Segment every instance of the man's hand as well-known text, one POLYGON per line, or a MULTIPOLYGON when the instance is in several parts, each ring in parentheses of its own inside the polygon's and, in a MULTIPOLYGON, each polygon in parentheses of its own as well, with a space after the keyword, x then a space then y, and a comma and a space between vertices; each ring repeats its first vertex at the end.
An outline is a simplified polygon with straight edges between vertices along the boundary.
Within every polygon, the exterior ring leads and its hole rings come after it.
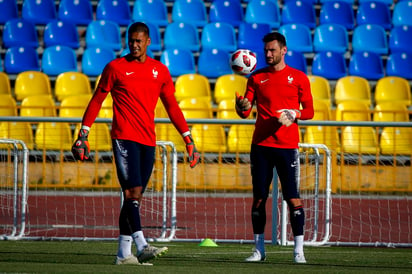
POLYGON ((287 127, 288 127, 294 123, 295 119, 300 118, 301 114, 300 111, 293 109, 282 109, 277 111, 278 115, 279 113, 278 119, 281 124, 286 126, 287 127))
POLYGON ((252 106, 248 99, 243 97, 244 96, 240 96, 238 92, 236 92, 236 109, 241 112, 246 111, 248 111, 251 107, 252 106))
POLYGON ((196 148, 192 137, 190 133, 186 134, 184 134, 183 138, 186 144, 186 149, 188 153, 189 157, 190 167, 193 168, 199 163, 200 159, 200 155, 196 148))
POLYGON ((89 159, 89 155, 90 149, 88 140, 89 128, 84 126, 83 125, 79 132, 77 140, 75 142, 72 147, 72 153, 75 159, 77 160, 81 160, 81 161, 89 159))

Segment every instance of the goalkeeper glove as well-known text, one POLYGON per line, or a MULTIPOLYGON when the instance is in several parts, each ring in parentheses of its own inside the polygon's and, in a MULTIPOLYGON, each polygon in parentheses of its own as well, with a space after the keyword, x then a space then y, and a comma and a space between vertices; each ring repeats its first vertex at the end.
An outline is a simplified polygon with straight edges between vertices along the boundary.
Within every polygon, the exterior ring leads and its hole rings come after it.
POLYGON ((301 117, 301 115, 300 111, 293 109, 282 109, 277 111, 278 115, 279 113, 278 119, 281 124, 287 126, 285 127, 289 127, 295 120, 296 119, 301 117))
POLYGON ((75 142, 72 147, 72 153, 75 159, 77 160, 81 160, 81 161, 89 159, 89 155, 90 149, 88 139, 89 130, 90 128, 86 126, 82 126, 82 127, 79 132, 77 140, 75 142))
POLYGON ((183 134, 183 138, 186 144, 186 149, 188 153, 189 157, 190 167, 193 168, 199 163, 200 159, 200 155, 196 148, 192 137, 190 133, 191 132, 188 132, 183 134))
POLYGON ((236 92, 236 107, 239 111, 244 112, 242 111, 247 111, 251 108, 251 104, 248 99, 243 97, 244 96, 240 96, 238 92, 236 92))

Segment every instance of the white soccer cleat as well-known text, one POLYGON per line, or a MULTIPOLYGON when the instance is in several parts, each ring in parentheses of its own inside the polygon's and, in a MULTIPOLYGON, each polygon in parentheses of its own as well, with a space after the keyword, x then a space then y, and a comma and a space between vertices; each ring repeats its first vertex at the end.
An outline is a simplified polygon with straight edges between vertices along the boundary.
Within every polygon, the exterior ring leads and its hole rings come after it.
POLYGON ((245 259, 246 262, 258 262, 265 261, 265 257, 264 255, 262 256, 261 252, 255 248, 254 247, 252 255, 245 259))
POLYGON ((152 264, 148 263, 140 263, 136 256, 132 255, 129 256, 125 258, 116 257, 115 264, 118 265, 139 265, 152 266, 152 264))
POLYGON ((297 263, 302 264, 306 263, 306 261, 305 257, 303 253, 295 253, 294 256, 294 262, 297 263))
POLYGON ((140 263, 141 262, 145 262, 154 258, 159 257, 166 253, 168 250, 168 248, 167 247, 163 247, 159 248, 152 246, 149 245, 143 249, 140 253, 138 253, 137 257, 140 263))

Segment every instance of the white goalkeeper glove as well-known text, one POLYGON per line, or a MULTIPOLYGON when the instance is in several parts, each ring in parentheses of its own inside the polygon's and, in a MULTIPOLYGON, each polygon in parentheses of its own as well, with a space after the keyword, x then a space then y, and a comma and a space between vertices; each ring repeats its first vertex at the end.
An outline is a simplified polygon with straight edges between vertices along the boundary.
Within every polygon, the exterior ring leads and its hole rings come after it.
POLYGON ((300 118, 301 116, 301 114, 299 110, 291 109, 282 109, 277 111, 278 115, 279 113, 278 120, 279 122, 287 127, 288 127, 294 123, 295 119, 300 118))

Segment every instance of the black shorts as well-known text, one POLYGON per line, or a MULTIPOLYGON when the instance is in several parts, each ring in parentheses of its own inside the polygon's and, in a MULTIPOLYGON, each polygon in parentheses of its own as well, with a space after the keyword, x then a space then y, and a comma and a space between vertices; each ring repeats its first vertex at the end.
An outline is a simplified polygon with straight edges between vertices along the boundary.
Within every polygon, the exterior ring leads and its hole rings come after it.
POLYGON ((300 171, 299 154, 298 149, 288 149, 268 147, 252 144, 250 157, 251 163, 251 169, 254 198, 267 198, 269 194, 270 185, 273 179, 273 171, 275 167, 281 184, 283 199, 286 200, 293 198, 300 198, 298 189, 299 183, 300 171))
POLYGON ((141 186, 143 187, 142 194, 145 190, 153 170, 155 151, 155 147, 145 145, 132 141, 115 139, 112 140, 113 150, 119 182, 123 190, 141 186))

